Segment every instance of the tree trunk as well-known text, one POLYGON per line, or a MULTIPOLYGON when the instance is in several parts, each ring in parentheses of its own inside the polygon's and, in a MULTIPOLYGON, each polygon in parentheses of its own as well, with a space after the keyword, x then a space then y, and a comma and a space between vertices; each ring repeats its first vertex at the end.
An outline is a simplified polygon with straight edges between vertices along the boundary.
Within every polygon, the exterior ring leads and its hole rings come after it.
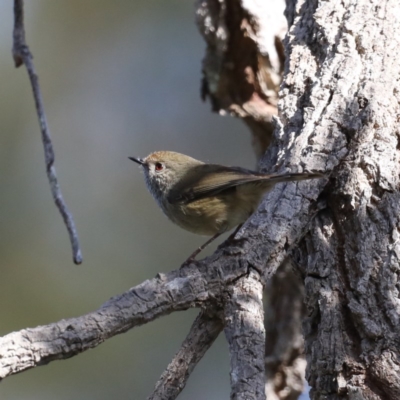
POLYGON ((325 193, 326 209, 319 214, 297 253, 297 263, 303 267, 305 275, 307 318, 303 321, 307 360, 307 379, 312 388, 311 397, 317 399, 355 398, 360 399, 400 399, 399 265, 400 247, 398 242, 400 205, 399 186, 399 132, 397 126, 399 119, 400 61, 398 53, 400 46, 399 3, 395 1, 360 1, 354 2, 299 2, 290 18, 293 22, 287 43, 290 53, 283 90, 286 95, 282 104, 287 134, 293 134, 293 125, 302 129, 310 129, 315 132, 300 151, 306 153, 309 142, 318 142, 322 153, 329 150, 329 142, 346 154, 335 167, 325 193))
MULTIPOLYGON (((204 65, 206 88, 216 111, 224 110, 245 119, 256 138, 262 132, 271 144, 262 164, 268 170, 300 161, 300 168, 316 167, 331 173, 329 184, 320 200, 322 207, 309 232, 294 253, 294 262, 304 275, 307 315, 303 322, 307 362, 307 376, 313 399, 355 398, 376 399, 400 399, 399 274, 399 153, 398 137, 400 64, 398 54, 400 36, 398 20, 400 9, 398 1, 288 1, 285 13, 289 26, 289 33, 285 41, 286 62, 279 106, 282 129, 276 131, 273 140, 264 124, 271 121, 262 112, 271 101, 260 80, 271 70, 264 64, 251 62, 250 56, 266 60, 269 55, 261 34, 274 10, 273 4, 264 7, 255 1, 199 1, 208 7, 216 27, 205 35, 208 47, 204 65), (244 36, 254 51, 243 54, 244 36), (237 79, 250 70, 255 80, 237 79), (225 35, 217 35, 221 26, 225 28, 225 35), (252 110, 247 113, 236 110, 252 110)), ((280 324, 267 317, 266 338, 268 387, 276 398, 296 398, 296 383, 287 382, 285 374, 278 377, 299 342, 296 334, 279 335, 280 324), (288 397, 281 389, 285 386, 292 394, 288 397), (279 350, 285 342, 289 345, 285 352, 279 350)), ((280 312, 287 312, 284 318, 295 325, 296 295, 289 311, 283 308, 276 289, 271 295, 273 307, 266 313, 279 318, 280 312)), ((273 292, 278 282, 279 277, 274 277, 273 292)))

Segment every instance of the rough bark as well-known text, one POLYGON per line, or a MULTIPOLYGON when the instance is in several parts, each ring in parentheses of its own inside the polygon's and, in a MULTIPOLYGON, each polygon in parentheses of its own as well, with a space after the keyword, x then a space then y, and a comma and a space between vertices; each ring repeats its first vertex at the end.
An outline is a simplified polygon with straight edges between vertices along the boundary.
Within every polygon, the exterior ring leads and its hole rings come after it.
POLYGON ((312 228, 297 253, 297 261, 305 270, 307 317, 304 323, 307 363, 307 378, 312 388, 311 399, 400 399, 399 268, 399 171, 399 88, 400 65, 398 54, 400 35, 398 19, 400 4, 396 1, 361 1, 297 2, 289 19, 293 22, 288 36, 287 47, 290 53, 283 86, 282 114, 285 125, 284 135, 294 137, 307 131, 313 132, 297 151, 307 158, 310 146, 319 148, 313 159, 322 159, 328 169, 337 166, 325 194, 327 207, 315 220, 312 228), (326 152, 335 149, 341 154, 347 154, 341 160, 327 159, 326 152))
MULTIPOLYGON (((144 282, 120 296, 111 299, 97 310, 77 318, 66 319, 49 325, 14 332, 0 338, 0 380, 6 377, 37 366, 45 365, 54 360, 69 358, 89 349, 97 346, 109 338, 174 311, 187 309, 195 304, 199 305, 209 300, 210 291, 202 273, 191 268, 165 274, 159 274, 156 278, 144 282)), ((215 280, 216 287, 218 291, 219 282, 215 280)))
POLYGON ((223 323, 220 316, 214 314, 213 310, 205 309, 199 315, 194 322, 189 333, 178 352, 162 375, 157 383, 154 391, 148 398, 148 400, 174 400, 184 388, 191 373, 197 364, 207 351, 223 329, 223 323))
POLYGON ((261 400, 265 399, 265 371, 264 364, 265 342, 264 316, 262 299, 263 287, 259 273, 251 270, 248 276, 240 278, 227 294, 228 298, 225 308, 225 333, 229 346, 231 358, 231 400, 261 400))

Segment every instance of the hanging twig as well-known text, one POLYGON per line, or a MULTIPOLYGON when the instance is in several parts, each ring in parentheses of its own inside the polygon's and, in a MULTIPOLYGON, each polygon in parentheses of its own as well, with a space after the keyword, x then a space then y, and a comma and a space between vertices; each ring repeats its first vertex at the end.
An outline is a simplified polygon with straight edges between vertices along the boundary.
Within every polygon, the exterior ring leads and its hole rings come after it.
POLYGON ((23 64, 26 66, 31 84, 41 131, 45 157, 46 166, 46 170, 53 198, 62 216, 68 231, 72 247, 74 264, 79 264, 83 261, 76 229, 73 218, 66 205, 63 198, 57 178, 54 163, 54 151, 50 136, 50 132, 45 114, 39 83, 37 75, 34 68, 33 57, 26 43, 25 38, 23 7, 23 0, 14 0, 14 20, 13 43, 13 57, 17 68, 23 64))

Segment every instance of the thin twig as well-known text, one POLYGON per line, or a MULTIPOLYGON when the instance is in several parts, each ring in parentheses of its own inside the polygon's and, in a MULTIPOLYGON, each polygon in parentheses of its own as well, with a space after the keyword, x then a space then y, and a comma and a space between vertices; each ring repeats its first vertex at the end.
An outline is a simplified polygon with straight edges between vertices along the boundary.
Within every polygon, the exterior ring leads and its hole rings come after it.
POLYGON ((212 316, 214 310, 206 309, 201 312, 196 319, 193 324, 190 331, 180 349, 159 379, 157 383, 154 391, 148 398, 148 400, 174 400, 184 388, 189 377, 195 367, 216 339, 223 328, 222 320, 216 316, 212 316))
POLYGON ((45 157, 47 175, 54 201, 62 216, 68 231, 72 247, 74 264, 79 264, 83 261, 76 229, 72 216, 67 207, 63 198, 57 178, 54 163, 54 151, 50 136, 50 132, 45 114, 38 78, 33 63, 33 57, 26 43, 25 38, 23 7, 23 0, 14 0, 14 20, 13 43, 13 57, 17 68, 23 64, 25 64, 31 84, 41 131, 45 157))

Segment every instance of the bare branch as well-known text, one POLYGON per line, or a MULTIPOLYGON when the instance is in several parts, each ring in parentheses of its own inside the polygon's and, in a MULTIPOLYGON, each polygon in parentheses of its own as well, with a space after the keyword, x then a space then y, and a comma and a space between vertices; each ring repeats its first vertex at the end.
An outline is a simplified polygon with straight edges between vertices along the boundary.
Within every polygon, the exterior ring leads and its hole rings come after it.
POLYGON ((206 309, 200 313, 194 322, 189 333, 178 352, 162 375, 157 383, 154 391, 148 400, 174 400, 184 388, 189 377, 195 367, 216 339, 223 328, 221 319, 212 315, 212 310, 206 309))
POLYGON ((23 0, 14 0, 14 20, 13 43, 13 57, 17 68, 23 64, 25 64, 31 84, 41 131, 45 157, 46 170, 53 198, 67 228, 71 243, 74 263, 79 265, 82 261, 82 257, 76 229, 73 218, 66 205, 61 192, 57 178, 54 163, 54 151, 50 136, 50 132, 45 114, 38 78, 33 63, 33 57, 25 40, 25 35, 23 9, 23 0))
POLYGON ((175 311, 187 309, 204 303, 209 297, 210 291, 202 275, 190 268, 190 276, 182 270, 164 275, 158 275, 155 279, 148 280, 117 297, 111 299, 97 310, 83 316, 60 321, 56 323, 11 333, 0 339, 0 379, 37 366, 45 365, 52 361, 69 358, 89 349, 97 346, 111 337, 175 311))
POLYGON ((230 297, 225 309, 225 332, 229 345, 231 360, 231 400, 261 400, 265 399, 265 371, 264 367, 265 345, 265 338, 264 319, 262 297, 263 288, 259 274, 254 272, 250 272, 249 276, 239 279, 230 293, 230 297))

